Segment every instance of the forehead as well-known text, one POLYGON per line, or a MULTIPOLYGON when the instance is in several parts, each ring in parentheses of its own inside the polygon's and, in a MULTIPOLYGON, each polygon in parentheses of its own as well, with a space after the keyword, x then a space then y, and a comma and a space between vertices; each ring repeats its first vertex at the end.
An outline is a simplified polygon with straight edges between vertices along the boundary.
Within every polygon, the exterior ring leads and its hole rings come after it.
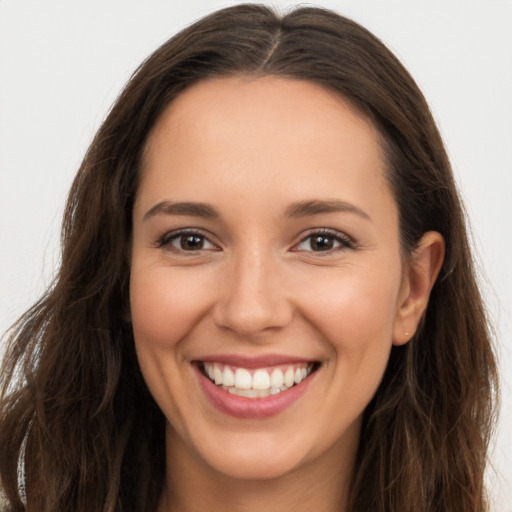
POLYGON ((199 82, 189 87, 179 94, 167 107, 156 123, 148 139, 146 154, 150 153, 161 140, 164 125, 169 134, 177 135, 185 130, 194 131, 199 135, 211 136, 220 135, 219 127, 225 135, 233 135, 246 136, 246 142, 265 142, 265 136, 279 142, 284 142, 288 139, 314 142, 320 131, 330 124, 330 132, 333 137, 359 136, 363 132, 367 132, 372 144, 376 144, 380 150, 379 135, 373 124, 345 99, 341 95, 312 82, 275 76, 256 77, 252 76, 235 76, 208 79, 199 82), (259 126, 265 125, 266 131, 255 133, 253 129, 259 126), (344 129, 351 123, 350 130, 344 129))
POLYGON ((260 192, 270 199, 301 200, 303 195, 326 199, 336 191, 335 195, 348 193, 354 201, 363 200, 366 194, 389 194, 379 135, 374 126, 340 96, 314 83, 271 76, 262 78, 248 77, 234 77, 205 80, 186 89, 165 110, 148 137, 140 189, 156 203, 163 189, 173 190, 197 200, 211 201, 212 195, 223 196, 226 189, 238 186, 238 192, 249 196, 260 192))

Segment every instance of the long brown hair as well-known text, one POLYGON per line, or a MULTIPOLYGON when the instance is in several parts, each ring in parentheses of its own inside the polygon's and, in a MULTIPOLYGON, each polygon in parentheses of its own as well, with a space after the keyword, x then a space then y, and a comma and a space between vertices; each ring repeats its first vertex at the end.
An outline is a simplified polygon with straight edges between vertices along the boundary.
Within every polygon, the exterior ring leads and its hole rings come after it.
POLYGON ((478 512, 487 511, 483 483, 487 446, 494 419, 497 379, 487 320, 475 278, 463 212, 440 135, 423 96, 406 70, 378 39, 355 22, 320 8, 298 8, 281 17, 267 6, 241 5, 217 11, 180 32, 149 57, 132 76, 91 144, 73 184, 66 207, 62 232, 62 263, 52 287, 12 328, 2 371, 2 399, 0 413, 0 481, 11 511, 153 511, 162 488, 165 469, 164 431, 165 419, 147 390, 138 367, 129 317, 128 288, 132 206, 137 189, 142 154, 148 134, 167 105, 185 88, 208 77, 246 74, 254 76, 274 75, 318 83, 343 97, 379 128, 387 164, 389 182, 399 208, 401 241, 404 254, 410 253, 427 230, 439 231, 446 241, 446 257, 419 332, 406 346, 394 347, 382 383, 365 412, 359 452, 353 478, 351 511, 365 512, 478 512))

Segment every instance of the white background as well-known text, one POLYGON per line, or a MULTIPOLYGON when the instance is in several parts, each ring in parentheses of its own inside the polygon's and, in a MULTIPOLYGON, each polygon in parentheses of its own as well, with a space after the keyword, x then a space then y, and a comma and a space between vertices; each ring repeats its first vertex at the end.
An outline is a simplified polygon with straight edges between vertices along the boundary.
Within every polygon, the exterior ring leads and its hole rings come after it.
MULTIPOLYGON (((109 0, 0 0, 0 329, 2 333, 47 287, 58 263, 58 238, 64 201, 73 176, 92 137, 125 81, 142 59, 182 27, 214 9, 236 3, 231 1, 190 0, 186 2, 109 0)), ((375 33, 396 53, 417 80, 431 106, 445 140, 471 221, 484 294, 497 330, 503 384, 501 418, 492 460, 495 469, 489 476, 495 512, 512 512, 512 223, 512 0, 336 0, 310 3, 330 8, 355 19, 375 33)), ((294 2, 276 1, 272 4, 282 9, 294 2)))

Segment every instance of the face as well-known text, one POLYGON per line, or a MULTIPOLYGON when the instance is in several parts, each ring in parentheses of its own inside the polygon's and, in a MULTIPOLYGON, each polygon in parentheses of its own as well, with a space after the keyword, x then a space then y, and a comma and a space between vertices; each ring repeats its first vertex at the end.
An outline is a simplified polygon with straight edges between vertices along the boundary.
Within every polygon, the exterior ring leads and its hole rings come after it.
POLYGON ((167 449, 213 472, 245 478, 270 478, 355 454, 363 412, 380 383, 396 333, 400 306, 407 291, 400 252, 397 208, 388 185, 376 130, 340 98, 312 83, 272 77, 260 78, 225 78, 201 82, 182 93, 165 111, 150 135, 133 215, 133 239, 131 269, 131 315, 138 358, 147 385, 168 420, 167 449))

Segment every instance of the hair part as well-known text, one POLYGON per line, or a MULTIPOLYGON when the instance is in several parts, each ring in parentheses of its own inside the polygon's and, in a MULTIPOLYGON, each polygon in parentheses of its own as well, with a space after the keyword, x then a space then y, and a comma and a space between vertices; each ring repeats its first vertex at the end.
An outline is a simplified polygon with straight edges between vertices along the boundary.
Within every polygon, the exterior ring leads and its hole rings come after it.
POLYGON ((2 401, 0 411, 0 482, 12 511, 144 511, 155 508, 164 481, 164 417, 146 388, 138 366, 128 312, 129 251, 133 210, 147 137, 165 108, 184 89, 207 78, 243 75, 258 77, 271 75, 316 83, 339 95, 375 125, 381 135, 390 186, 398 206, 402 248, 410 255, 426 231, 440 231, 446 243, 446 257, 438 280, 434 286, 422 328, 406 346, 394 347, 381 385, 366 410, 352 489, 352 511, 400 512, 482 512, 487 509, 482 481, 497 396, 497 373, 485 311, 476 282, 462 208, 443 143, 423 95, 402 65, 376 37, 353 21, 321 8, 298 8, 280 17, 269 7, 247 4, 219 10, 186 28, 153 53, 134 73, 95 137, 76 176, 67 202, 62 231, 62 264, 54 283, 43 297, 12 329, 2 372, 2 401), (22 464, 26 495, 21 496, 18 466, 22 464))

